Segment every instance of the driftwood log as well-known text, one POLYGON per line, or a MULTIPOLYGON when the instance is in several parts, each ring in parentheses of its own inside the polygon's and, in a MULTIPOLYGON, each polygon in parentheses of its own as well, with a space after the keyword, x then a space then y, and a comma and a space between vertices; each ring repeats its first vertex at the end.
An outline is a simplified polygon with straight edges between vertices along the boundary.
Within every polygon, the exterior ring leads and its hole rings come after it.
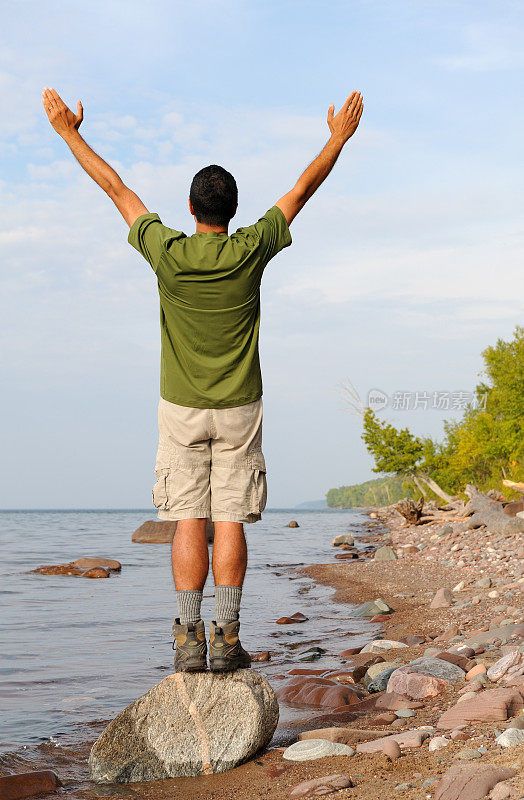
POLYGON ((397 502, 394 507, 406 521, 406 525, 410 524, 415 525, 419 524, 422 516, 422 511, 424 503, 424 499, 422 496, 416 503, 409 498, 404 498, 397 502))
POLYGON ((460 526, 465 530, 469 530, 484 526, 492 533, 515 533, 524 532, 524 519, 509 516, 504 513, 504 507, 502 502, 479 491, 475 485, 466 485, 465 494, 470 498, 463 511, 464 515, 470 518, 460 526))

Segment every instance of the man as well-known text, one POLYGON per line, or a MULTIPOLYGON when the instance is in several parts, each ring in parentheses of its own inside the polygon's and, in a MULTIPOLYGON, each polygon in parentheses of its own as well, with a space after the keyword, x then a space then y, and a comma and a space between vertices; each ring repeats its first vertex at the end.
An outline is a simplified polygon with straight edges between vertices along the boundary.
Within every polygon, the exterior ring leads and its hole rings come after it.
POLYGON ((239 613, 247 556, 243 524, 258 521, 266 503, 266 471, 262 448, 262 386, 258 354, 260 307, 260 284, 265 265, 283 248, 291 245, 290 223, 329 174, 344 145, 357 129, 363 109, 362 95, 353 91, 335 116, 333 103, 326 116, 331 135, 323 149, 291 188, 257 223, 228 234, 228 226, 237 209, 237 188, 233 175, 215 164, 198 171, 192 182, 188 207, 196 221, 196 232, 190 236, 164 226, 157 213, 150 213, 137 195, 123 183, 117 173, 85 143, 78 130, 84 115, 80 101, 75 115, 64 103, 54 89, 43 90, 43 104, 53 128, 63 138, 82 167, 110 197, 130 227, 128 241, 149 261, 157 277, 161 311, 161 396, 159 406, 159 442, 153 500, 161 520, 178 520, 173 544, 172 562, 179 614, 172 628, 176 643, 175 666, 178 671, 205 670, 207 649, 204 624, 200 616, 202 593, 209 567, 205 520, 211 517, 215 528, 212 562, 215 583, 216 619, 210 623, 210 670, 222 673, 250 666, 250 658, 239 641, 239 613))

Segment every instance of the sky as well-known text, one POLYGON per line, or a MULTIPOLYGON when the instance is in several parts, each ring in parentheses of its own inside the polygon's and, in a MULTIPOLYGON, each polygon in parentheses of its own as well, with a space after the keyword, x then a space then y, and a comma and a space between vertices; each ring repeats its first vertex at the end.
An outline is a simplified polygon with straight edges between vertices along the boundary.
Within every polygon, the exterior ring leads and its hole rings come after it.
POLYGON ((360 416, 350 411, 342 385, 351 384, 365 406, 370 389, 387 398, 379 416, 421 435, 441 437, 444 420, 459 416, 483 369, 481 351, 500 337, 507 339, 522 320, 524 220, 523 67, 524 6, 518 2, 424 2, 357 0, 314 2, 295 0, 103 2, 0 0, 0 359, 1 508, 150 508, 157 435, 160 341, 157 287, 150 267, 127 242, 127 226, 105 194, 81 169, 49 124, 41 103, 41 88, 52 85, 73 108, 80 98, 84 107, 83 136, 168 227, 194 232, 186 202, 192 175, 205 164, 220 163, 236 175, 240 204, 231 229, 253 223, 287 191, 329 138, 325 115, 331 101, 338 109, 352 89, 362 90, 366 108, 358 131, 347 144, 331 175, 290 227, 294 242, 270 263, 263 278, 260 350, 264 382, 264 451, 268 465, 269 507, 286 507, 323 497, 329 488, 375 477, 362 441, 360 416), (434 392, 445 399, 434 409, 434 392))

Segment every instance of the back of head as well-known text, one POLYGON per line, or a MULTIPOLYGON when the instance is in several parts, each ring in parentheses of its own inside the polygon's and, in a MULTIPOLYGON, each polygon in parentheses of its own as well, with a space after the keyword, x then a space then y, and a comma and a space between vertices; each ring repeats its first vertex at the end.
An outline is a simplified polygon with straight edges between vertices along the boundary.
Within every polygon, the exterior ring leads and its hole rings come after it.
POLYGON ((200 170, 193 178, 190 191, 190 199, 195 216, 198 222, 213 226, 227 225, 235 213, 238 200, 238 191, 236 182, 232 174, 219 165, 210 165, 200 170))

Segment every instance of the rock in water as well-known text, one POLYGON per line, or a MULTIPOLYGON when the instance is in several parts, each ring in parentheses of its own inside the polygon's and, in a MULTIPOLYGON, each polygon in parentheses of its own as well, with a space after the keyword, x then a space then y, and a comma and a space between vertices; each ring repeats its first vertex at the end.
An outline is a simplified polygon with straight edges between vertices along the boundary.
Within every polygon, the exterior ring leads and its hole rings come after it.
POLYGON ((220 675, 209 672, 191 673, 177 673, 169 676, 131 704, 112 721, 92 747, 89 759, 90 776, 94 781, 124 783, 223 772, 247 760, 270 742, 277 725, 279 712, 275 693, 265 678, 253 670, 239 670, 235 673, 220 675))
MULTIPOLYGON (((162 521, 148 520, 141 525, 132 535, 132 541, 139 543, 171 543, 176 531, 177 521, 162 521)), ((214 524, 208 519, 206 525, 206 535, 208 543, 213 542, 214 536, 214 524)))

